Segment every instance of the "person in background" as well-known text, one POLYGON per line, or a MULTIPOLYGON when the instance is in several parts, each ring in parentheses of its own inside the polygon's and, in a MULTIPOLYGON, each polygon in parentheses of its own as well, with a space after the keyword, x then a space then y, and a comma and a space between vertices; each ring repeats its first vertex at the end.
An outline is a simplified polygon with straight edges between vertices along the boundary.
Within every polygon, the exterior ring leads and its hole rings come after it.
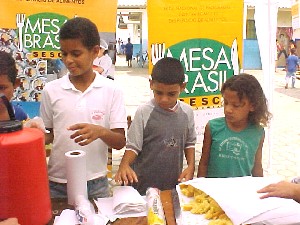
POLYGON ((280 42, 276 39, 277 54, 277 61, 280 57, 282 53, 283 55, 284 53, 285 59, 289 56, 288 55, 283 45, 279 43, 280 42))
POLYGON ((50 82, 46 84, 43 90, 40 110, 40 114, 49 133, 45 134, 46 145, 53 142, 53 144, 48 164, 48 172, 50 183, 50 193, 52 198, 67 198, 67 183, 65 157, 66 152, 72 150, 80 150, 85 151, 87 160, 87 180, 88 194, 89 198, 105 197, 109 196, 109 190, 107 174, 108 146, 115 149, 120 149, 124 147, 125 143, 125 129, 127 126, 124 96, 122 91, 113 81, 102 76, 96 71, 93 70, 93 61, 98 56, 100 39, 97 27, 93 22, 86 18, 77 17, 67 21, 61 28, 59 33, 59 37, 62 59, 69 72, 68 74, 59 79, 50 82))
POLYGON ((284 181, 280 181, 280 182, 268 185, 265 187, 257 191, 259 193, 263 193, 265 194, 260 197, 262 199, 270 197, 276 197, 292 199, 300 203, 300 177, 298 177, 294 179, 293 178, 292 182, 284 181))
POLYGON ((278 40, 276 38, 276 45, 275 60, 275 72, 277 72, 278 63, 278 59, 279 47, 281 46, 278 46, 279 44, 278 40))
POLYGON ((202 155, 199 164, 197 177, 214 177, 219 178, 249 176, 263 176, 262 161, 262 148, 264 141, 265 134, 263 126, 266 126, 271 116, 267 106, 267 100, 260 84, 254 76, 247 74, 241 74, 229 78, 223 85, 221 91, 224 101, 224 111, 225 117, 218 118, 210 120, 206 125, 205 130, 202 151, 202 155))
POLYGON ((147 103, 139 107, 136 112, 134 118, 128 131, 126 149, 118 170, 115 176, 115 181, 127 185, 131 183, 133 187, 137 189, 141 195, 145 194, 148 187, 155 187, 161 190, 171 189, 175 187, 178 182, 189 180, 193 178, 195 166, 195 151, 196 135, 194 121, 194 116, 192 108, 184 102, 178 100, 179 95, 185 88, 186 84, 185 81, 184 70, 179 60, 167 57, 159 60, 155 65, 151 74, 150 87, 155 97, 147 103), (188 166, 183 171, 183 157, 185 156, 188 166))
POLYGON ((125 43, 124 45, 123 41, 121 41, 121 54, 124 55, 125 53, 125 43))
POLYGON ((297 55, 296 54, 296 50, 294 47, 292 50, 291 48, 291 53, 286 60, 286 76, 285 78, 286 82, 285 89, 288 89, 288 85, 291 78, 292 80, 292 88, 295 88, 296 74, 296 73, 299 68, 299 59, 297 55))
MULTIPOLYGON (((296 49, 296 45, 294 41, 294 40, 291 39, 289 42, 289 55, 293 54, 291 52, 292 49, 296 49)), ((296 54, 296 51, 295 52, 296 54)))
POLYGON ((121 38, 118 38, 117 43, 117 54, 120 55, 121 53, 121 46, 122 42, 121 38))
POLYGON ((133 49, 133 44, 131 42, 130 38, 128 38, 128 42, 125 46, 125 50, 126 60, 128 64, 128 67, 132 67, 132 63, 133 49))
POLYGON ((18 219, 16 218, 11 218, 4 220, 0 222, 0 225, 21 225, 18 223, 18 219))
MULTIPOLYGON (((20 80, 17 76, 18 72, 16 66, 15 61, 12 56, 8 53, 3 51, 0 51, 0 93, 4 94, 8 100, 12 100, 14 91, 20 84, 20 80)), ((19 105, 13 104, 12 104, 15 115, 16 120, 22 121, 28 119, 28 115, 25 112, 19 105)), ((9 117, 6 110, 1 110, 0 113, 0 120, 9 120, 9 117)))
POLYGON ((113 78, 112 65, 112 60, 108 54, 108 46, 105 40, 101 39, 100 40, 100 49, 98 55, 93 62, 93 69, 95 70, 100 74, 110 79, 115 79, 113 78))

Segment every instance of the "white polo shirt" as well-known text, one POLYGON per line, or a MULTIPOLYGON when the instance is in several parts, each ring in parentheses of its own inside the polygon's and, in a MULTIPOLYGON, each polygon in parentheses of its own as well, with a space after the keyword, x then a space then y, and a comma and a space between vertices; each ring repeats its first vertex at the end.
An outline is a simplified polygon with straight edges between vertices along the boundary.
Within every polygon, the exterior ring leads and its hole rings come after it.
POLYGON ((104 71, 100 74, 103 76, 107 77, 109 75, 114 76, 112 68, 112 60, 108 54, 106 54, 100 57, 96 57, 94 61, 93 60, 93 65, 96 66, 100 66, 103 70, 104 71))
POLYGON ((125 105, 124 96, 120 88, 116 86, 115 82, 100 75, 95 70, 96 76, 93 82, 83 93, 75 88, 69 79, 69 74, 57 80, 47 83, 43 91, 40 112, 42 118, 47 128, 53 128, 54 136, 53 146, 49 160, 48 167, 49 179, 55 182, 66 183, 65 152, 72 150, 82 150, 86 152, 87 160, 87 178, 90 180, 107 175, 107 161, 108 147, 100 138, 85 146, 78 145, 70 136, 75 131, 68 131, 66 128, 77 123, 90 123, 100 125, 109 129, 118 128, 127 128, 125 105))

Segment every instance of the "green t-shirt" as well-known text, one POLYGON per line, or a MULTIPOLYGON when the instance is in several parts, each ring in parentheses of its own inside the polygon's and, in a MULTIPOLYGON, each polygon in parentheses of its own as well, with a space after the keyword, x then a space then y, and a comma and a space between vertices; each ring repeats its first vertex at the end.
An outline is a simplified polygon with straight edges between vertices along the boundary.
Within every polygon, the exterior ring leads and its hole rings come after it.
POLYGON ((210 130, 212 139, 209 162, 208 167, 207 177, 216 177, 221 178, 230 177, 251 176, 257 150, 264 131, 264 127, 249 124, 247 128, 239 132, 235 132, 228 128, 227 124, 224 117, 209 121, 210 130))

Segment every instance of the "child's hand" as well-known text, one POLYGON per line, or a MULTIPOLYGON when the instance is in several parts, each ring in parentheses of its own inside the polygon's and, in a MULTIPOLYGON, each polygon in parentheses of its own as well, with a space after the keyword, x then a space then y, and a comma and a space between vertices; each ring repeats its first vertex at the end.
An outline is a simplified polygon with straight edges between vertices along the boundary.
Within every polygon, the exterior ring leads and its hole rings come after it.
POLYGON ((128 185, 129 183, 138 182, 138 179, 136 174, 128 164, 128 166, 122 165, 120 165, 119 169, 116 174, 115 177, 115 181, 119 184, 121 184, 128 185))
POLYGON ((194 168, 190 167, 187 167, 180 175, 178 179, 178 182, 183 182, 193 179, 194 173, 194 168))
POLYGON ((25 122, 23 125, 24 127, 35 128, 39 129, 43 132, 45 133, 49 133, 50 132, 46 130, 45 127, 44 123, 41 117, 35 117, 32 119, 30 119, 26 121, 25 122))
POLYGON ((67 128, 68 130, 75 131, 70 137, 72 140, 73 138, 75 142, 82 146, 88 145, 89 144, 95 140, 98 139, 100 130, 102 128, 98 125, 91 124, 85 123, 80 123, 71 126, 68 128, 67 128))
POLYGON ((18 223, 18 219, 16 218, 10 218, 8 219, 1 222, 0 221, 0 225, 21 225, 18 223))

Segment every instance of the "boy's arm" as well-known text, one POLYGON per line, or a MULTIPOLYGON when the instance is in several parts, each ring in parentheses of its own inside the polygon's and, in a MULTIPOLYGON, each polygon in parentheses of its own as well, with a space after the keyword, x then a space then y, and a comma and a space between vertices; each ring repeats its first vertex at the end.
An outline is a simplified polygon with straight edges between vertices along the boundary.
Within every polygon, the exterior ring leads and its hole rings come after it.
POLYGON ((96 70, 99 74, 103 74, 101 73, 105 70, 100 66, 95 66, 94 65, 93 70, 96 70))
POLYGON ((53 129, 51 128, 46 128, 49 132, 50 133, 45 133, 45 143, 46 145, 52 143, 54 138, 53 129))
POLYGON ((103 132, 99 132, 103 135, 100 135, 99 138, 103 140, 106 144, 112 148, 119 150, 123 148, 125 145, 126 144, 125 129, 123 128, 107 129, 102 127, 100 127, 104 129, 109 133, 103 132))
POLYGON ((75 131, 70 137, 77 143, 82 146, 87 145, 95 140, 99 138, 109 146, 115 149, 120 149, 124 147, 126 143, 125 132, 125 128, 127 125, 126 121, 126 117, 125 102, 123 92, 120 88, 116 87, 113 94, 111 107, 109 112, 107 112, 111 121, 109 121, 111 129, 107 127, 107 128, 100 125, 84 123, 80 123, 72 125, 67 129, 75 131))
POLYGON ((211 139, 212 141, 209 125, 208 123, 205 128, 204 138, 203 142, 202 153, 201 158, 199 162, 198 169, 197 177, 206 177, 207 175, 207 171, 210 154, 211 142, 212 142, 211 139))
POLYGON ((259 146, 256 153, 255 158, 254 166, 252 170, 252 176, 257 177, 263 177, 262 159, 262 149, 264 141, 265 135, 266 134, 263 134, 259 144, 259 146))
POLYGON ((121 161, 118 171, 115 176, 115 181, 119 183, 122 182, 126 185, 129 183, 138 182, 138 178, 136 174, 130 166, 135 160, 137 158, 138 152, 142 151, 143 142, 144 136, 144 128, 143 124, 146 117, 144 113, 143 115, 143 106, 139 106, 135 113, 134 119, 127 121, 131 124, 127 124, 130 126, 127 133, 127 139, 126 150, 121 161))
POLYGON ((136 173, 132 170, 133 169, 129 166, 133 163, 137 156, 135 152, 131 150, 126 150, 120 163, 119 168, 115 176, 115 181, 118 183, 123 183, 124 185, 128 185, 129 183, 138 182, 138 179, 136 173))
POLYGON ((195 148, 193 147, 189 148, 187 148, 183 151, 185 152, 185 156, 187 163, 187 167, 181 174, 178 180, 179 182, 188 181, 186 180, 191 180, 193 178, 195 169, 195 148))
POLYGON ((112 148, 116 149, 120 149, 124 147, 126 142, 125 133, 125 129, 121 128, 111 129, 106 128, 99 125, 84 123, 80 123, 71 126, 67 129, 69 130, 76 131, 69 137, 72 139, 77 143, 82 146, 88 145, 89 144, 95 140, 99 138, 109 146, 112 148))

